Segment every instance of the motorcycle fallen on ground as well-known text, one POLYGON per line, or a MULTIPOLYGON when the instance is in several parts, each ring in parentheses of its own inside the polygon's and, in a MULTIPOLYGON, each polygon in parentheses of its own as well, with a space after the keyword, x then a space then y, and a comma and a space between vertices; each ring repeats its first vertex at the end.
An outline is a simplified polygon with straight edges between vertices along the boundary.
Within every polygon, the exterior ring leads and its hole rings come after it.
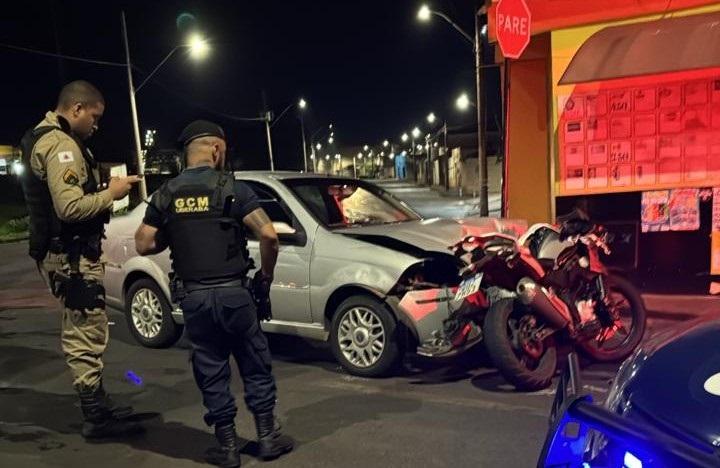
POLYGON ((452 247, 453 253, 468 264, 461 272, 462 281, 455 291, 454 302, 460 304, 444 322, 442 330, 437 330, 432 339, 420 344, 417 351, 422 355, 437 357, 452 354, 482 340, 492 362, 506 380, 520 390, 530 391, 546 388, 555 374, 561 351, 567 348, 576 348, 592 361, 599 362, 619 361, 631 354, 641 340, 645 329, 646 311, 638 290, 627 280, 609 272, 601 260, 601 251, 609 256, 608 234, 602 226, 590 222, 584 213, 576 211, 559 220, 559 227, 547 224, 535 224, 520 239, 500 232, 467 237, 452 247))

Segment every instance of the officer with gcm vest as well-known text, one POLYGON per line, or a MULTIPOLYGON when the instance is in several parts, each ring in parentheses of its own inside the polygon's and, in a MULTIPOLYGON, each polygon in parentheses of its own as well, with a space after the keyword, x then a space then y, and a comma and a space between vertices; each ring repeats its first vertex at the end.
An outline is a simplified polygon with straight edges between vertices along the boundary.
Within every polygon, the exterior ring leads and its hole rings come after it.
POLYGON ((156 254, 170 247, 173 271, 171 278, 173 301, 182 307, 187 334, 192 344, 191 358, 194 375, 206 408, 205 422, 214 428, 220 448, 208 452, 209 461, 224 467, 240 467, 240 455, 234 420, 237 410, 230 386, 229 355, 234 356, 244 383, 246 406, 254 414, 261 459, 273 459, 293 449, 292 439, 282 435, 274 417, 276 392, 267 340, 260 328, 259 321, 270 318, 269 292, 278 253, 278 237, 268 216, 260 206, 257 197, 248 186, 235 180, 232 174, 224 172, 226 145, 223 129, 212 122, 199 120, 188 125, 179 136, 179 143, 184 146, 187 168, 177 177, 168 181, 155 193, 135 237, 137 251, 142 255, 156 254), (249 229, 260 244, 261 266, 250 282, 246 275, 253 266, 248 253, 245 228, 249 229))
POLYGON ((123 419, 132 414, 132 408, 117 406, 105 392, 102 381, 103 365, 102 357, 109 338, 108 319, 105 311, 104 266, 100 242, 114 202, 125 197, 139 177, 112 178, 106 188, 101 187, 97 163, 84 143, 97 129, 105 107, 104 97, 93 85, 85 81, 74 81, 62 88, 55 111, 47 112, 44 120, 25 134, 21 142, 22 156, 26 170, 21 181, 29 213, 30 225, 29 254, 38 264, 38 268, 53 294, 60 299, 64 306, 62 322, 62 348, 73 377, 73 386, 79 395, 84 422, 81 434, 86 438, 113 437, 139 431, 140 426, 123 419))

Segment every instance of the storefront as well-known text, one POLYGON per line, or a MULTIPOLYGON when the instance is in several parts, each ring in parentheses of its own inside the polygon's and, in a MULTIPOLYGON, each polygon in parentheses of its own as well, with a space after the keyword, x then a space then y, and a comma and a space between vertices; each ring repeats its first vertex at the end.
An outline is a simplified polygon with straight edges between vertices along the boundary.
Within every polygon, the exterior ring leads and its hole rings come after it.
MULTIPOLYGON (((578 205, 587 209, 593 218, 607 224, 615 234, 615 264, 636 272, 650 287, 683 283, 680 287, 706 290, 713 276, 720 273, 720 225, 720 181, 720 2, 693 0, 584 0, 525 0, 530 13, 531 41, 518 60, 505 60, 498 52, 497 61, 503 65, 506 119, 506 164, 503 183, 504 216, 526 218, 531 222, 548 221, 578 205)), ((495 17, 497 2, 493 2, 488 15, 490 38, 496 38, 495 17)))

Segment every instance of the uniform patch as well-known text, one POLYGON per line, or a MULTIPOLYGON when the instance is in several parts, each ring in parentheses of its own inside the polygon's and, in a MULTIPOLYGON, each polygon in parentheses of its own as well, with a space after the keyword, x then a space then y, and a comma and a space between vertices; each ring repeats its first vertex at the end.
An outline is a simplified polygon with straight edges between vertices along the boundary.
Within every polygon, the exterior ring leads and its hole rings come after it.
POLYGON ((70 151, 63 151, 58 153, 58 156, 59 162, 64 163, 74 162, 74 157, 72 152, 70 151))
POLYGON ((209 196, 190 196, 188 197, 182 197, 174 199, 174 208, 176 213, 186 213, 209 212, 209 196))
POLYGON ((73 185, 78 185, 79 183, 79 178, 76 172, 71 169, 67 169, 63 174, 63 180, 66 184, 73 185))

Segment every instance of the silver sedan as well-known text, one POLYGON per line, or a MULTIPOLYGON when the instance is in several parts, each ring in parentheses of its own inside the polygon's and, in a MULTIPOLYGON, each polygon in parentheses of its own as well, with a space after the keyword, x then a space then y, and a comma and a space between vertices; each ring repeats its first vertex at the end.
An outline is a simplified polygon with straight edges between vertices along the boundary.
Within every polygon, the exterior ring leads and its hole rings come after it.
MULTIPOLYGON (((330 342, 332 350, 339 363, 353 375, 377 376, 389 373, 401 360, 405 350, 414 350, 413 344, 430 338, 432 331, 438 329, 452 306, 452 291, 459 283, 458 272, 462 265, 447 248, 467 235, 508 229, 499 220, 487 218, 458 219, 423 219, 406 204, 375 185, 353 179, 322 177, 292 172, 237 172, 235 176, 250 186, 260 198, 261 205, 271 218, 280 237, 280 251, 271 293, 273 320, 262 324, 263 330, 330 342)), ((168 252, 145 258, 135 252, 133 236, 146 210, 143 203, 125 215, 114 217, 108 227, 104 249, 108 260, 105 284, 108 304, 125 312, 132 335, 145 347, 164 347, 173 345, 182 334, 183 312, 170 302, 168 273, 171 269, 168 252)), ((249 238, 248 248, 257 265, 259 261, 258 241, 249 238)))

